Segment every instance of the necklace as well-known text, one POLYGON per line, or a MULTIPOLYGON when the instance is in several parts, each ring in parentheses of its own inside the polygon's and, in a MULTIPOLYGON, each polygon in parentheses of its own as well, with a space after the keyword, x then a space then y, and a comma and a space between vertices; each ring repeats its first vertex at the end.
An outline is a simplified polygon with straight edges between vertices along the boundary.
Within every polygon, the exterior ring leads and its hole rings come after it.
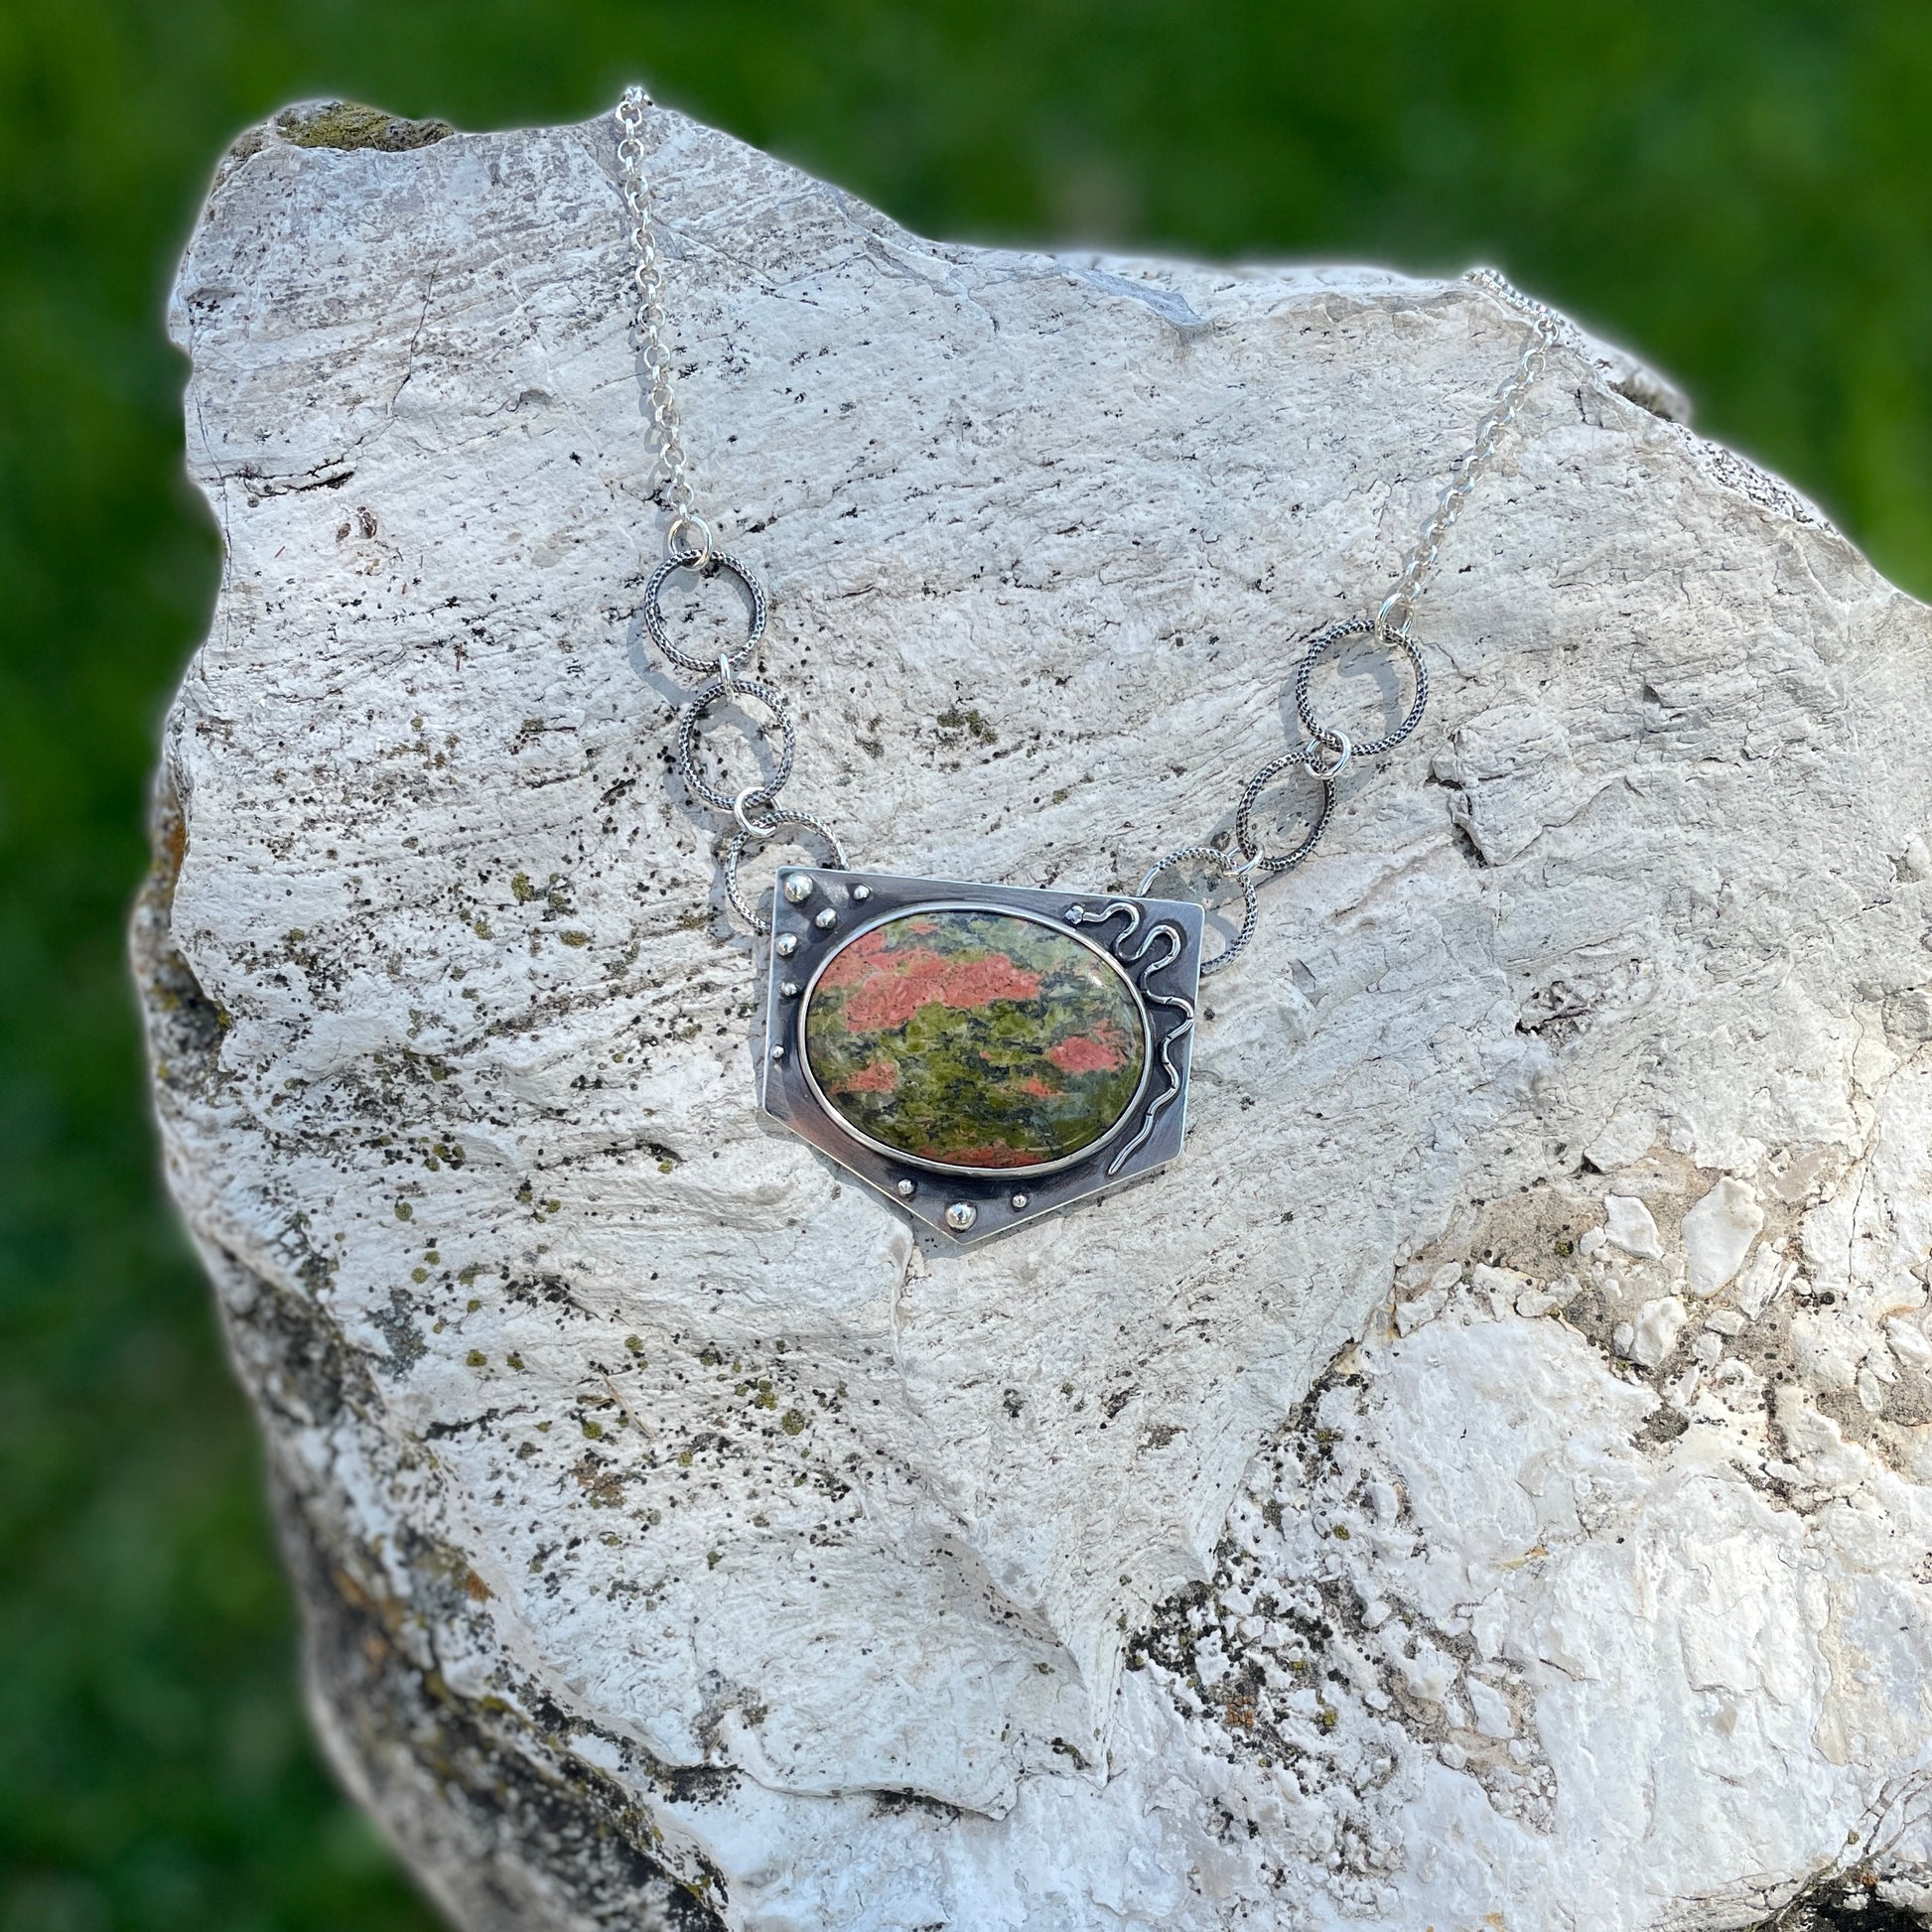
POLYGON ((779 802, 795 761, 798 729, 783 691, 747 673, 768 621, 767 597, 754 571, 718 547, 697 505, 664 338, 665 294, 640 131, 650 96, 633 85, 615 111, 621 187, 630 220, 635 345, 664 474, 665 554, 647 579, 637 616, 656 650, 692 684, 677 715, 676 765, 689 795, 725 822, 720 857, 726 899, 748 928, 770 939, 758 1097, 760 1108, 930 1228, 958 1243, 976 1241, 1165 1167, 1180 1153, 1200 980, 1230 963, 1249 944, 1259 919, 1258 880, 1291 872, 1313 851, 1331 819, 1338 779, 1351 762, 1382 758, 1412 735, 1428 708, 1429 671, 1410 622, 1449 532, 1562 331, 1557 315, 1487 269, 1468 277, 1530 322, 1530 334, 1376 613, 1329 623, 1311 638, 1292 681, 1294 710, 1307 740, 1261 763, 1239 791, 1230 837, 1181 846, 1154 860, 1134 893, 1087 894, 910 877, 853 868, 839 836, 814 813, 779 802), (1314 717, 1311 681, 1324 655, 1353 638, 1394 653, 1412 687, 1407 713, 1384 735, 1362 744, 1314 717), (661 601, 674 578, 730 579, 746 603, 747 634, 736 648, 700 657, 674 639, 661 601), (762 709, 773 754, 760 781, 731 791, 699 761, 706 723, 722 706, 749 702, 762 709), (1191 864, 1217 873, 1240 894, 1239 927, 1210 953, 1201 903, 1150 896, 1162 877, 1191 864), (1311 826, 1291 849, 1266 852, 1254 821, 1264 791, 1298 769, 1317 787, 1311 826), (780 867, 769 920, 746 900, 742 865, 754 845, 816 841, 830 863, 780 867))

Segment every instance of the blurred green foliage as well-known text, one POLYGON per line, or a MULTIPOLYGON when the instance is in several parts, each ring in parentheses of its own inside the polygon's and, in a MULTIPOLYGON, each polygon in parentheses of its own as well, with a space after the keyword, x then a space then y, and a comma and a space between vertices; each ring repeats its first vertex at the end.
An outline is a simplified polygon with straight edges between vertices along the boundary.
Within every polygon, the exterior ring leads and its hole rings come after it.
POLYGON ((1488 260, 1673 372, 1699 401, 1703 427, 1749 450, 1825 503, 1899 581, 1932 589, 1932 185, 1915 128, 1932 98, 1932 7, 1835 0, 11 0, 0 16, 0 1932, 428 1926, 370 1830, 329 1788, 295 1703, 293 1639, 246 1420, 226 1376, 200 1281, 157 1189, 119 930, 144 855, 139 821, 158 713, 208 613, 218 563, 208 517, 181 478, 180 364, 160 330, 164 286, 215 156, 233 132, 289 99, 336 93, 476 128, 591 115, 639 74, 666 99, 842 182, 918 229, 950 236, 1088 239, 1195 253, 1374 259, 1425 269, 1488 260))

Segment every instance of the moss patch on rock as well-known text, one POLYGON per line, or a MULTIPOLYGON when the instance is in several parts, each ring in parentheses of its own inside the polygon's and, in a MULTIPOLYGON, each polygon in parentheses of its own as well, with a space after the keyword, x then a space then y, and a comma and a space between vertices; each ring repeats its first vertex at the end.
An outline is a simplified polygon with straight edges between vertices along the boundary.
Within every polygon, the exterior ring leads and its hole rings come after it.
POLYGON ((450 123, 437 119, 409 119, 354 102, 328 101, 289 108, 275 118, 275 130, 285 140, 298 147, 346 150, 369 149, 395 153, 417 150, 442 140, 457 132, 450 123))

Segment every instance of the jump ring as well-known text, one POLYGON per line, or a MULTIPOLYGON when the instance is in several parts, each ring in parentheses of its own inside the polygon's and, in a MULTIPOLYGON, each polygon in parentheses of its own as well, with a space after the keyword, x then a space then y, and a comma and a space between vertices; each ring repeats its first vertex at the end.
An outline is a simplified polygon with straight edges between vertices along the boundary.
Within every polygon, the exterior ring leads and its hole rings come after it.
POLYGON ((709 571, 715 556, 710 529, 705 519, 686 504, 676 510, 666 530, 667 557, 672 562, 709 571), (686 542, 695 533, 695 542, 686 542))
POLYGON ((1354 748, 1347 734, 1338 730, 1330 730, 1310 740, 1298 756, 1315 777, 1330 786, 1348 763, 1354 753, 1354 748), (1323 751, 1335 752, 1335 762, 1325 767, 1318 761, 1323 751))
MULTIPOLYGON (((695 758, 699 728, 707 711, 729 692, 725 681, 716 675, 690 697, 680 711, 676 755, 681 775, 690 791, 716 812, 735 812, 734 795, 713 785, 697 768, 695 758)), ((796 727, 782 692, 759 680, 737 680, 729 689, 733 698, 753 697, 768 709, 781 735, 776 768, 754 789, 765 791, 772 800, 790 778, 796 748, 796 727)))
POLYGON ((723 853, 722 867, 727 897, 734 910, 753 931, 761 935, 770 932, 770 922, 747 905, 739 888, 740 868, 752 839, 762 841, 786 826, 804 827, 821 837, 833 856, 833 870, 849 870, 849 859, 842 841, 821 818, 804 811, 773 811, 767 825, 747 827, 741 820, 741 828, 733 833, 723 853))
POLYGON ((748 807, 755 803, 768 805, 775 803, 775 795, 768 786, 759 784, 747 787, 736 795, 732 802, 733 813, 744 833, 753 837, 762 836, 778 828, 781 820, 774 815, 760 825, 748 816, 748 807))
POLYGON ((1138 896, 1146 897, 1161 874, 1192 858, 1213 865, 1236 883, 1242 895, 1243 916, 1238 932, 1218 953, 1202 960, 1199 971, 1204 977, 1230 962, 1248 943, 1257 927, 1259 904, 1251 861, 1237 865, 1231 854, 1215 846, 1196 845, 1177 849, 1157 860, 1145 873, 1138 888, 1138 896))
POLYGON ((740 654, 754 651, 763 634, 769 605, 761 585, 745 565, 732 556, 707 549, 704 553, 683 551, 672 555, 655 568, 646 583, 639 609, 640 620, 653 644, 678 668, 695 677, 715 671, 716 659, 695 657, 671 641, 661 608, 661 594, 667 582, 678 571, 695 569, 708 577, 722 571, 738 581, 749 605, 747 637, 739 649, 740 654))

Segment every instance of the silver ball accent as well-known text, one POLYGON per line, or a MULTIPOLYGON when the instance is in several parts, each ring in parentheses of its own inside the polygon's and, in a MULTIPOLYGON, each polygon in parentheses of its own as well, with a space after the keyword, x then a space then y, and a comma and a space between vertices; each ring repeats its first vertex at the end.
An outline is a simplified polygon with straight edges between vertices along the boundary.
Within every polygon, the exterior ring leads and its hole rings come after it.
POLYGON ((780 984, 780 996, 787 999, 794 999, 799 996, 800 988, 797 982, 790 980, 786 980, 780 984))
POLYGON ((973 1203, 961 1201, 949 1204, 944 1211, 943 1220, 948 1229, 957 1232, 963 1232, 971 1228, 977 1220, 977 1208, 973 1203))
POLYGON ((1014 1194, 1011 1198, 1011 1205, 1016 1211, 1024 1209, 1028 1205, 1029 1197, 1025 1192, 1014 1194))
POLYGON ((854 902, 864 902, 872 897, 872 889, 864 884, 855 886, 852 890, 851 897, 854 902))
POLYGON ((831 930, 837 923, 837 914, 834 908, 827 906, 818 912, 814 918, 814 925, 822 930, 831 930))
POLYGON ((810 898, 815 889, 813 881, 805 874, 793 873, 784 878, 782 889, 784 899, 793 904, 801 904, 810 898))
POLYGON ((915 1183, 909 1178, 901 1178, 897 1184, 897 1191, 901 1198, 910 1198, 915 1190, 915 1183))
POLYGON ((786 1050, 782 1044, 775 1044, 770 1049, 769 1056, 771 1060, 775 1062, 784 1060, 786 1050))
POLYGON ((796 952, 798 941, 796 934, 787 932, 778 936, 774 943, 774 950, 780 957, 789 958, 796 952))

